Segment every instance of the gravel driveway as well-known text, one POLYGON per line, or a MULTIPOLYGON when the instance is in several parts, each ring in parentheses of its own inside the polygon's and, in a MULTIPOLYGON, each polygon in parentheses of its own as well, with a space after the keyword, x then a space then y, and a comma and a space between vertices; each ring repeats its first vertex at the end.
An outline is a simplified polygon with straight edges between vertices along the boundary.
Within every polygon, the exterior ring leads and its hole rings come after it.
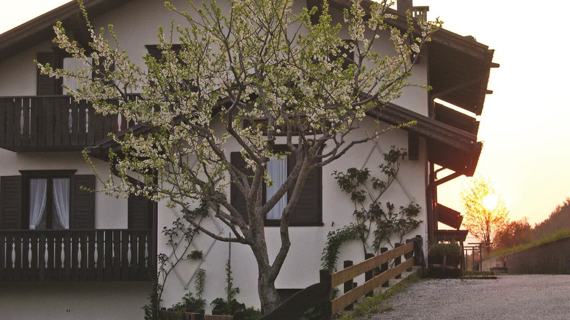
POLYGON ((445 320, 478 319, 486 320, 513 319, 540 319, 544 320, 563 319, 570 319, 570 275, 514 275, 512 276, 501 276, 496 280, 427 280, 412 285, 406 290, 387 301, 388 310, 370 318, 376 320, 402 320, 406 319, 445 320))

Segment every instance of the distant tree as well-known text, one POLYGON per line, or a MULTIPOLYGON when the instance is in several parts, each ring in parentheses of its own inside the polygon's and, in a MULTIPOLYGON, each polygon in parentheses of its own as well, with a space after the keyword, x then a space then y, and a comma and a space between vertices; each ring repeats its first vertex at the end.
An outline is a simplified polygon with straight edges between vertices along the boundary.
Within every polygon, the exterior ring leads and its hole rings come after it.
POLYGON ((548 218, 541 222, 535 225, 533 229, 533 239, 537 239, 562 229, 570 229, 570 198, 567 198, 562 204, 558 205, 548 218))
POLYGON ((463 224, 471 234, 483 242, 488 248, 491 244, 491 240, 496 232, 504 226, 508 219, 508 211, 502 199, 496 195, 494 190, 487 179, 480 178, 473 179, 469 188, 462 193, 462 198, 465 210, 465 218, 463 224))
POLYGON ((511 221, 505 224, 501 229, 497 231, 493 239, 493 248, 506 248, 515 246, 531 241, 532 237, 532 228, 528 222, 526 218, 519 220, 515 221, 511 221))

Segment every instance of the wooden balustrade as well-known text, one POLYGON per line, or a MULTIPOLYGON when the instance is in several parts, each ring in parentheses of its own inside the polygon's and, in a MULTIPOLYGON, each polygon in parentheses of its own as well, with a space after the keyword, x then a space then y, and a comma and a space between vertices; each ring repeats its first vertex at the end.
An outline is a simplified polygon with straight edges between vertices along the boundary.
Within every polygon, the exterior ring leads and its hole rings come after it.
POLYGON ((69 96, 33 96, 29 97, 0 97, 0 148, 18 152, 43 151, 76 151, 95 144, 103 139, 107 138, 110 132, 119 133, 127 129, 130 125, 119 116, 104 116, 96 113, 94 109, 86 102, 76 102, 69 96))
POLYGON ((0 231, 0 280, 104 280, 113 281, 136 280, 150 280, 153 259, 150 230, 134 230, 108 229, 106 230, 26 230, 0 231))

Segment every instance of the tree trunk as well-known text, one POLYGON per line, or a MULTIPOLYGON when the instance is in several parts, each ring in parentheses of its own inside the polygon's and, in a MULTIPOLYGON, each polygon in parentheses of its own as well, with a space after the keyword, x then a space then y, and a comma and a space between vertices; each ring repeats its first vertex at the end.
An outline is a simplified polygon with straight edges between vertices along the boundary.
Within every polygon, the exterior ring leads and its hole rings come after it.
POLYGON ((262 268, 259 268, 258 287, 259 296, 261 304, 261 311, 264 316, 268 314, 279 306, 280 302, 279 296, 275 287, 275 281, 267 278, 267 274, 269 273, 269 269, 262 273, 262 268))

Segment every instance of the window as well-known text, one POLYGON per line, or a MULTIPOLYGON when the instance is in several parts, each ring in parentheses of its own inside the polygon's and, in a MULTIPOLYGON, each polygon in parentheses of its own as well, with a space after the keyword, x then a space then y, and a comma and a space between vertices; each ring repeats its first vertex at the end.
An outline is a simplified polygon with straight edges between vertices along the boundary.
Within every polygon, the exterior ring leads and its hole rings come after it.
POLYGON ((71 190, 71 178, 69 174, 63 173, 52 173, 46 172, 46 173, 34 175, 35 174, 26 175, 26 182, 27 190, 26 194, 27 212, 26 216, 29 230, 61 230, 70 228, 71 190))
MULTIPOLYGON (((290 226, 322 226, 322 171, 320 167, 315 169, 308 177, 301 191, 301 196, 290 216, 290 226)), ((265 186, 264 193, 264 200, 275 194, 279 188, 286 180, 289 173, 295 166, 295 161, 294 157, 290 156, 289 157, 277 159, 271 159, 267 165, 268 173, 272 179, 273 183, 271 186, 265 186)), ((286 193, 269 212, 266 217, 265 226, 279 226, 282 211, 287 203, 289 193, 286 193)), ((235 185, 231 183, 230 193, 231 203, 239 212, 245 212, 246 208, 244 197, 235 185)), ((231 153, 231 163, 249 174, 254 175, 246 170, 246 165, 239 152, 235 152, 231 153)))
POLYGON ((21 170, 21 175, 0 177, 0 229, 32 229, 36 230, 55 229, 95 229, 95 193, 90 191, 95 189, 96 179, 94 175, 75 175, 75 170, 51 170, 47 171, 21 170))

